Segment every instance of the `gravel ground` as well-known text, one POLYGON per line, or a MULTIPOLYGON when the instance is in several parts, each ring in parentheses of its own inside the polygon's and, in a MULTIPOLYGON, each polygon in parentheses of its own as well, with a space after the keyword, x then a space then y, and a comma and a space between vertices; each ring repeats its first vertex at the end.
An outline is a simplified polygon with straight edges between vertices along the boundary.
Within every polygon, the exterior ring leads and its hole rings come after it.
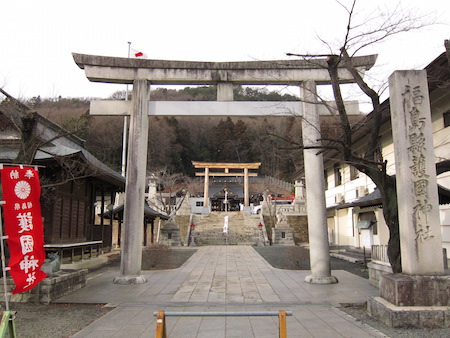
MULTIPOLYGON (((39 337, 52 338, 69 337, 111 310, 103 305, 89 304, 63 304, 37 305, 30 303, 11 303, 10 309, 18 312, 15 320, 18 337, 39 337)), ((366 312, 365 304, 343 304, 340 309, 358 320, 365 323, 390 337, 431 337, 435 338, 442 337, 450 337, 450 329, 393 329, 369 317, 366 312)), ((302 269, 309 270, 308 250, 298 247, 259 247, 254 247, 273 267, 285 269, 302 269)), ((176 268, 182 265, 196 250, 191 248, 173 248, 167 252, 165 248, 160 248, 156 251, 147 250, 143 252, 143 270, 176 268), (154 256, 160 257, 155 261, 154 256)), ((364 266, 352 263, 335 258, 331 258, 331 269, 336 270, 345 270, 361 277, 368 278, 368 273, 364 266)), ((119 266, 120 259, 113 259, 109 265, 119 266)))
POLYGON ((102 305, 90 304, 65 304, 37 305, 33 303, 10 303, 10 309, 17 312, 15 320, 16 330, 18 337, 48 338, 59 337, 69 337, 85 327, 111 310, 113 308, 107 308, 102 305))
MULTIPOLYGON (((30 303, 10 303, 10 310, 17 311, 15 322, 16 326, 17 336, 21 338, 56 338, 69 337, 113 309, 99 304, 55 304, 45 305, 30 303)), ((169 250, 163 247, 159 247, 156 251, 146 250, 143 253, 143 257, 142 270, 178 268, 198 249, 186 248, 174 248, 169 250), (159 257, 154 260, 154 256, 159 257)), ((108 266, 120 266, 120 258, 115 258, 109 262, 108 266)), ((3 311, 6 305, 2 301, 1 308, 3 311)))
MULTIPOLYGON (((439 338, 450 337, 450 329, 421 329, 411 328, 405 329, 391 328, 376 320, 368 316, 366 309, 368 304, 341 304, 340 310, 350 315, 356 319, 368 325, 390 337, 411 338, 427 338, 425 337, 439 338)), ((290 269, 309 270, 308 250, 300 247, 277 247, 255 247, 256 251, 260 253, 273 267, 284 269, 290 269)), ((332 270, 344 270, 364 278, 368 279, 368 271, 362 264, 356 264, 336 258, 331 257, 330 265, 332 270)))
POLYGON ((362 304, 358 305, 344 305, 339 309, 353 317, 359 321, 366 324, 390 337, 409 338, 446 338, 450 337, 450 329, 428 329, 406 328, 391 328, 376 320, 368 316, 366 309, 366 304, 362 304))
MULTIPOLYGON (((284 269, 289 269, 310 270, 309 257, 309 250, 298 246, 293 247, 272 246, 268 247, 254 247, 257 252, 262 256, 274 267, 284 269)), ((331 270, 345 270, 359 276, 367 279, 369 278, 367 269, 364 265, 351 263, 337 258, 331 257, 331 270)))

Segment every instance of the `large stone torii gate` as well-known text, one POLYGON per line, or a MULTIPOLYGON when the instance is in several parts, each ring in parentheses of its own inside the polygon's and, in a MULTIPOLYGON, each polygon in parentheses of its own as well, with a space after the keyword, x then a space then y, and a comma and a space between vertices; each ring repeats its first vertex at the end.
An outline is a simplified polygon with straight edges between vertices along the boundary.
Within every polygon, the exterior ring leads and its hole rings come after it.
MULTIPOLYGON (((124 215, 124 232, 121 245, 122 250, 120 275, 114 279, 114 283, 123 284, 132 284, 145 283, 147 279, 141 274, 142 252, 142 225, 146 171, 148 130, 148 115, 198 116, 283 116, 302 115, 306 123, 302 123, 303 142, 304 146, 320 147, 320 114, 328 114, 332 104, 317 104, 316 85, 325 85, 330 83, 326 60, 317 60, 313 62, 304 60, 282 61, 214 62, 199 62, 135 59, 78 54, 74 53, 73 57, 77 65, 84 70, 87 78, 94 82, 133 84, 132 101, 91 101, 90 113, 94 115, 130 115, 130 127, 124 215), (300 87, 302 102, 233 102, 233 85, 295 85, 300 87), (150 101, 150 84, 157 85, 217 85, 217 102, 162 102, 150 101)), ((306 186, 308 190, 307 205, 311 268, 311 274, 304 279, 309 283, 328 284, 338 282, 331 273, 326 217, 325 192, 322 154, 313 149, 304 149, 304 157, 306 186)), ((362 74, 373 66, 377 55, 354 57, 353 63, 362 74)), ((354 83, 353 76, 344 68, 338 68, 339 80, 343 83, 354 83)), ((347 113, 359 114, 358 102, 351 102, 347 104, 347 113)))

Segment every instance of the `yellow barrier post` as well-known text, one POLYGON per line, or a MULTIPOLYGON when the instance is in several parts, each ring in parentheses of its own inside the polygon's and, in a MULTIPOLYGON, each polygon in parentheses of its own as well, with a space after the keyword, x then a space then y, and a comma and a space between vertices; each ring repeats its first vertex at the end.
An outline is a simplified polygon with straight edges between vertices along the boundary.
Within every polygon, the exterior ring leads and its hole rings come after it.
POLYGON ((156 326, 156 331, 155 338, 167 338, 165 320, 165 315, 164 311, 159 311, 157 315, 156 326))
POLYGON ((179 317, 241 317, 264 316, 279 316, 279 338, 287 338, 287 325, 286 316, 292 316, 292 311, 287 311, 281 310, 277 312, 275 311, 261 312, 169 312, 171 311, 165 312, 163 311, 153 312, 153 316, 157 316, 156 327, 156 331, 155 338, 167 338, 166 328, 165 317, 172 317, 170 316, 179 317))
POLYGON ((279 313, 279 338, 287 338, 287 333, 286 316, 286 311, 282 310, 280 310, 279 313))

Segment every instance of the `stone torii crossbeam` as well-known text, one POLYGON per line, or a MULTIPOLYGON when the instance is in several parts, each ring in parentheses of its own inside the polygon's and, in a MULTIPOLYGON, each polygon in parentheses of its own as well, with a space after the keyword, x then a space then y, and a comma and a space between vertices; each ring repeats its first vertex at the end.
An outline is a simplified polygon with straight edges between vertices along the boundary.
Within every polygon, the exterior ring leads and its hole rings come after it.
MULTIPOLYGON (((122 284, 145 283, 145 278, 141 275, 142 252, 142 224, 144 201, 149 115, 198 116, 303 116, 302 130, 304 146, 320 147, 320 129, 319 114, 329 113, 333 108, 333 103, 318 103, 315 86, 330 84, 326 60, 305 61, 301 60, 250 61, 246 62, 200 62, 135 59, 78 54, 73 53, 73 57, 77 65, 84 70, 87 78, 94 82, 133 84, 132 101, 92 101, 90 113, 96 115, 130 115, 130 127, 124 215, 124 234, 122 238, 121 273, 113 282, 122 284), (301 91, 301 102, 233 102, 233 85, 292 85, 299 86, 301 91), (217 102, 150 102, 150 85, 217 85, 217 102)), ((308 223, 310 248, 311 274, 306 278, 307 282, 325 284, 338 282, 331 274, 326 217, 325 192, 322 154, 313 149, 305 149, 304 154, 306 186, 308 190, 307 199, 307 211, 309 216, 308 223)), ((361 74, 372 67, 376 59, 376 54, 353 58, 353 63, 361 74)), ((343 67, 337 71, 341 83, 354 83, 354 77, 343 67)), ((348 102, 346 105, 348 114, 359 114, 358 102, 348 102)))

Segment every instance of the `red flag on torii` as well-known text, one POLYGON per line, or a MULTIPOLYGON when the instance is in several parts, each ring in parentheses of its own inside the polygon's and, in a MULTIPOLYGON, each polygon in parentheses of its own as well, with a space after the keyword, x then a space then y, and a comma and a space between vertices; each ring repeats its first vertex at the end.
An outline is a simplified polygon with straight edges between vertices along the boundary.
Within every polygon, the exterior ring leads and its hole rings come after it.
POLYGON ((31 289, 47 276, 40 268, 44 262, 45 258, 43 225, 40 202, 40 185, 38 173, 33 167, 4 167, 0 172, 4 203, 3 208, 5 227, 5 232, 10 253, 10 257, 8 267, 10 267, 10 273, 15 283, 16 287, 12 293, 20 293, 31 289))

